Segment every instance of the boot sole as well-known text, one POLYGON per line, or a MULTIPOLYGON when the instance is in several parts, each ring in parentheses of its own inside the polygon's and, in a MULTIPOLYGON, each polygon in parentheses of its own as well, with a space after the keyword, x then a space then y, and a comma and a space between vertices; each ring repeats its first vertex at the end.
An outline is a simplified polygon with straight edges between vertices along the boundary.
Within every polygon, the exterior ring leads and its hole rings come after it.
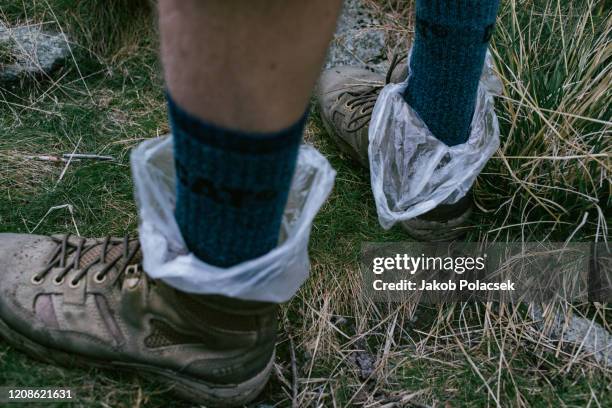
POLYGON ((228 407, 241 406, 255 399, 267 384, 273 365, 275 357, 274 353, 264 369, 254 377, 242 383, 230 385, 215 384, 199 380, 197 378, 183 375, 171 370, 138 363, 130 363, 98 360, 94 358, 69 353, 39 344, 11 328, 0 317, 0 336, 5 339, 10 346, 25 353, 29 356, 46 363, 55 364, 67 367, 110 369, 119 369, 123 371, 133 372, 166 384, 179 396, 194 403, 214 407, 228 407))
POLYGON ((465 227, 472 212, 472 208, 470 206, 466 211, 457 217, 444 221, 435 221, 425 220, 418 217, 399 223, 403 228, 411 237, 420 241, 429 242, 435 242, 452 241, 462 237, 467 232, 465 227))

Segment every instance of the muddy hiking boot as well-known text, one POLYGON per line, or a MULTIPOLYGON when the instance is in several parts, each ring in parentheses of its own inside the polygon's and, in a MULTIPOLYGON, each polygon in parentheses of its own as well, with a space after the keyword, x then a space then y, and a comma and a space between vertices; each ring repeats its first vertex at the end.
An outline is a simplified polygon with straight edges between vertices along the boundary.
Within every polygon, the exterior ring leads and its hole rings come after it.
POLYGON ((273 364, 276 332, 276 304, 244 301, 218 296, 192 295, 178 291, 160 281, 148 278, 141 266, 140 246, 138 240, 125 238, 88 239, 65 236, 50 237, 20 234, 0 234, 0 334, 11 346, 43 361, 69 366, 86 366, 130 370, 153 378, 166 384, 184 398, 208 406, 237 406, 252 400, 265 386, 273 364))
MULTIPOLYGON (((365 168, 369 168, 368 151, 368 130, 373 109, 382 88, 389 83, 398 83, 404 81, 407 75, 407 57, 396 58, 392 62, 386 76, 361 68, 349 66, 330 68, 322 73, 317 89, 317 99, 320 115, 327 132, 342 151, 365 168)), ((465 228, 472 211, 471 192, 454 204, 439 206, 422 215, 400 223, 410 236, 421 241, 444 241, 456 239, 465 234, 465 228)))

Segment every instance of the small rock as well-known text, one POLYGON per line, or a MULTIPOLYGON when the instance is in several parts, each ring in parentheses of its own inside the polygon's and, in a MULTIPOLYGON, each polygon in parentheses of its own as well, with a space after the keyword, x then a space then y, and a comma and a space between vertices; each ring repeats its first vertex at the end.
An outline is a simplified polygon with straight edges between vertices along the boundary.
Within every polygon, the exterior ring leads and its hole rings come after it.
POLYGON ((366 343, 364 339, 359 339, 355 344, 359 349, 352 352, 349 356, 348 360, 354 364, 358 368, 359 378, 364 381, 370 378, 370 377, 374 371, 376 364, 376 358, 371 354, 367 351, 367 347, 366 343))
POLYGON ((595 360, 606 367, 612 367, 612 335, 604 328, 597 323, 581 317, 572 315, 567 322, 561 314, 557 314, 552 320, 551 325, 545 328, 543 310, 538 306, 534 306, 532 313, 532 317, 541 330, 547 330, 549 335, 554 339, 572 343, 575 345, 581 345, 583 352, 592 354, 595 360))
POLYGON ((34 25, 10 27, 0 21, 0 81, 11 81, 27 75, 32 76, 50 73, 69 54, 69 45, 62 34, 42 30, 39 26, 34 25))
POLYGON ((380 25, 365 9, 361 0, 345 0, 343 8, 337 27, 335 35, 329 50, 325 68, 330 68, 335 66, 352 65, 371 69, 376 72, 384 74, 389 66, 385 54, 385 34, 380 25))

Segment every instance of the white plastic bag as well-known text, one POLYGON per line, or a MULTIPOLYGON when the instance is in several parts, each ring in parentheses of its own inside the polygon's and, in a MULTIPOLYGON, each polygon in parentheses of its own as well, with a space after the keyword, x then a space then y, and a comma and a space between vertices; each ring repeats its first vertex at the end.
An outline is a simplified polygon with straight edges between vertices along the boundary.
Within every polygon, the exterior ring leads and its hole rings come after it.
POLYGON ((488 53, 479 86, 475 110, 471 126, 471 133, 466 143, 450 147, 434 137, 415 111, 404 101, 402 94, 407 86, 407 82, 386 85, 382 90, 375 104, 369 129, 369 154, 371 185, 376 204, 379 222, 383 228, 388 229, 398 222, 409 220, 426 212, 441 204, 453 204, 465 195, 488 160, 499 146, 499 124, 493 108, 493 95, 502 92, 501 83, 494 73, 491 57, 488 53))
POLYGON ((140 219, 139 233, 143 254, 143 267, 149 276, 159 279, 180 290, 202 294, 219 294, 249 300, 284 302, 291 298, 308 276, 309 270, 309 261, 307 249, 311 226, 314 217, 332 189, 335 176, 335 172, 324 157, 313 146, 301 145, 295 173, 283 219, 279 246, 263 256, 239 264, 229 268, 222 268, 207 264, 188 252, 174 217, 175 199, 175 173, 172 140, 170 136, 146 141, 135 148, 131 155, 131 164, 140 219))

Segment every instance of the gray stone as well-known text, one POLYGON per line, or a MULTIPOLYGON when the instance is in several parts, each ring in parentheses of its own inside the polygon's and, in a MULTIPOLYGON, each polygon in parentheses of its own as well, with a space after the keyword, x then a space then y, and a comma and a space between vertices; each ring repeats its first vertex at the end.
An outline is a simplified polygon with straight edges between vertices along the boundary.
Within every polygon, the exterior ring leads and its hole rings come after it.
POLYGON ((377 72, 386 73, 389 64, 385 55, 385 34, 379 23, 363 5, 361 0, 345 0, 342 13, 339 19, 335 35, 329 50, 325 68, 344 65, 351 65, 369 68, 377 72))
POLYGON ((37 76, 50 73, 69 54, 69 45, 62 34, 43 30, 37 25, 10 27, 0 21, 0 81, 11 81, 26 76, 37 76))
POLYGON ((555 340, 561 340, 572 344, 579 347, 583 353, 591 354, 596 361, 606 367, 612 367, 612 335, 607 330, 597 323, 588 319, 573 315, 566 320, 560 313, 550 319, 546 319, 542 308, 534 305, 532 312, 532 317, 536 323, 537 327, 542 330, 555 340))

